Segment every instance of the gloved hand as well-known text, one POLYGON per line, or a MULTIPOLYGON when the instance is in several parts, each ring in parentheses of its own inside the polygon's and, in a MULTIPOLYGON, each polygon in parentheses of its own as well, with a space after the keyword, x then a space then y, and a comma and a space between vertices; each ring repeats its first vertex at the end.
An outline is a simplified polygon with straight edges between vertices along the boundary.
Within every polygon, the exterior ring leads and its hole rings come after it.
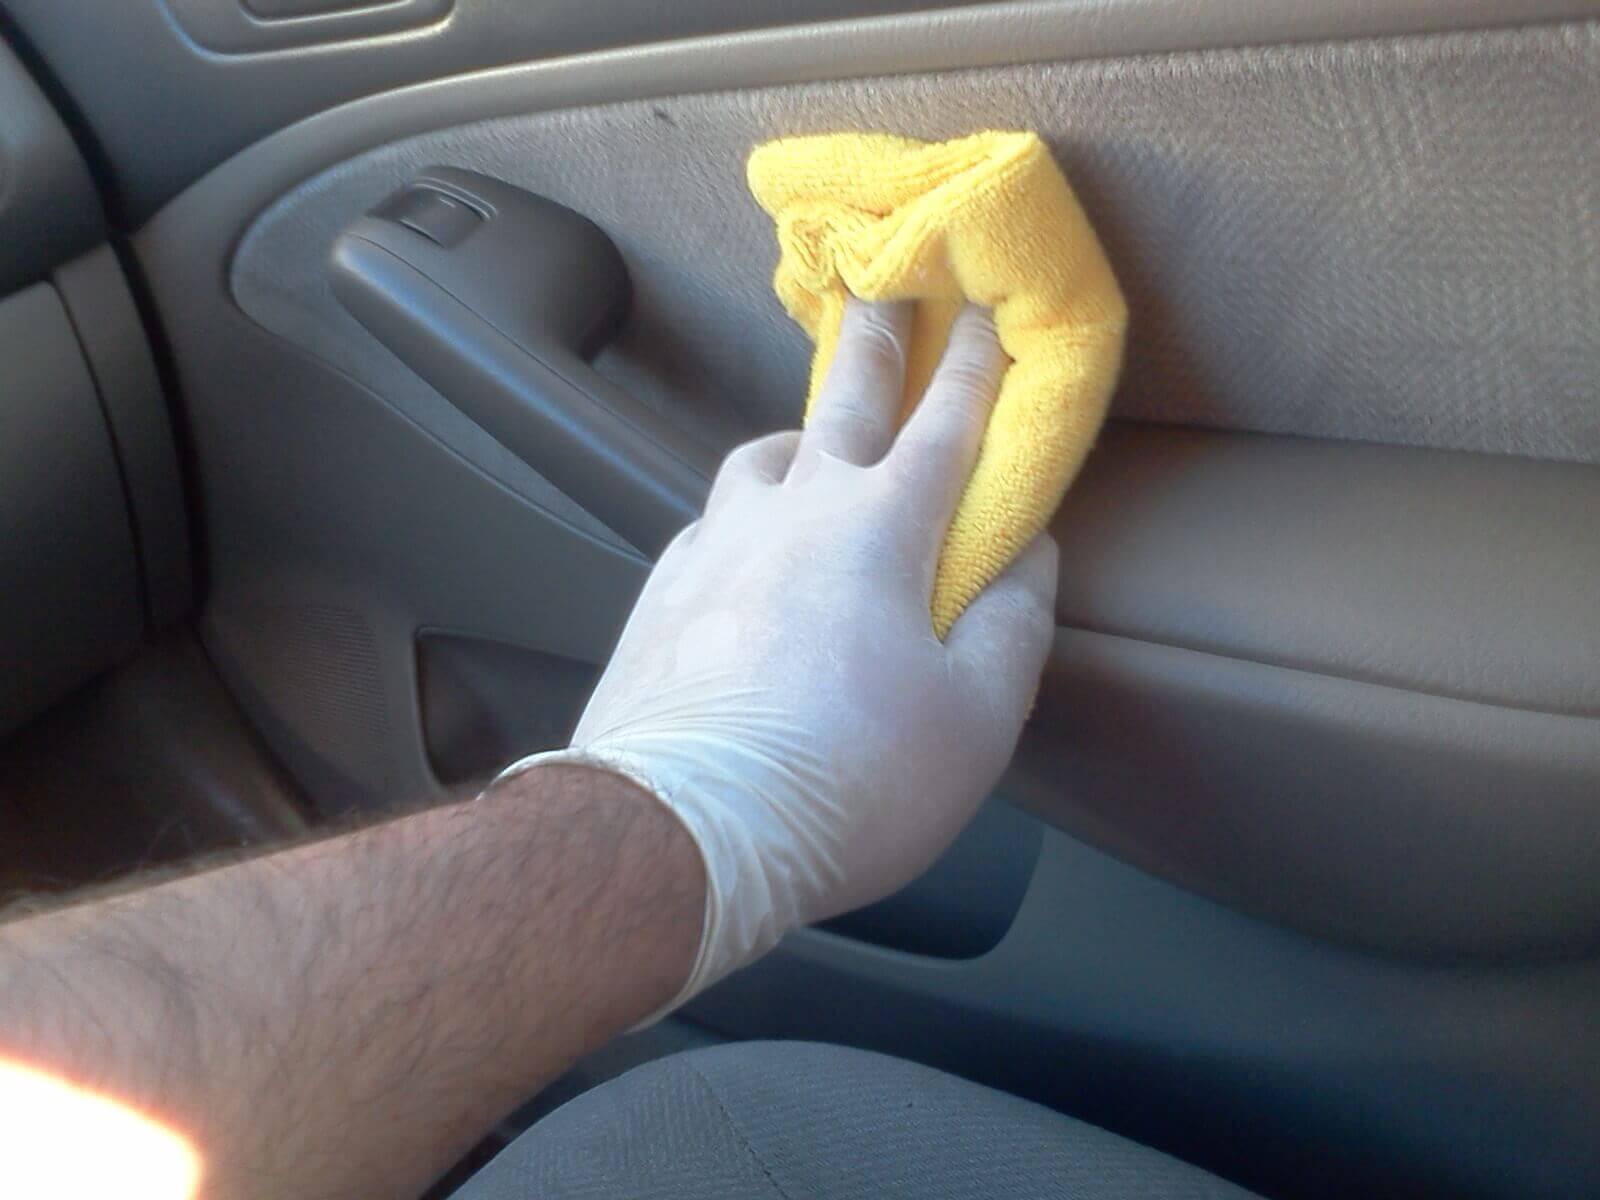
POLYGON ((1014 750, 1053 636, 1057 550, 1044 534, 960 616, 942 645, 931 629, 929 604, 941 542, 976 456, 1006 362, 986 313, 969 307, 958 319, 935 381, 896 437, 911 313, 905 306, 855 304, 848 311, 835 360, 806 432, 766 436, 731 453, 717 476, 703 516, 670 545, 651 575, 568 751, 526 761, 587 761, 625 774, 659 797, 684 823, 704 856, 709 896, 701 950, 678 1004, 774 945, 785 931, 883 898, 925 870, 971 818, 1014 750))

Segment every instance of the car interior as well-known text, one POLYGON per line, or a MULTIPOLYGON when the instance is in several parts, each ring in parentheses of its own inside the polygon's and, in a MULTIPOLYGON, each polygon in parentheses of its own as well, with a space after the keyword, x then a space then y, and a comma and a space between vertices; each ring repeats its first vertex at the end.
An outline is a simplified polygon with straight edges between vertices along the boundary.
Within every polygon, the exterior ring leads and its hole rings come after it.
POLYGON ((705 0, 620 4, 549 0, 0 0, 0 899, 24 905, 472 792, 512 759, 564 743, 657 552, 697 513, 721 455, 750 437, 799 423, 811 346, 773 297, 774 231, 744 181, 751 148, 775 136, 863 129, 936 140, 994 128, 1043 136, 1093 219, 1128 300, 1131 325, 1112 418, 1051 527, 1062 549, 1055 646, 1021 748, 978 819, 930 872, 890 899, 800 933, 659 1025, 614 1043, 529 1102, 435 1190, 439 1197, 541 1115, 632 1066, 679 1049, 756 1040, 831 1042, 926 1064, 1100 1126, 1276 1200, 1574 1197, 1600 1195, 1600 9, 1595 0, 705 0))

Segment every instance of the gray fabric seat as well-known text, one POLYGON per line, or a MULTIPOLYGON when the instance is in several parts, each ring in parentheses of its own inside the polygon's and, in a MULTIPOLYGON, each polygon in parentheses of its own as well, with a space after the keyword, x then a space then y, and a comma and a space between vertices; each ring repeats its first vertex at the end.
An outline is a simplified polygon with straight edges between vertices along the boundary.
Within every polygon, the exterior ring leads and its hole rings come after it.
POLYGON ((1243 1190, 1160 1153, 1027 1102, 915 1064, 866 1052, 806 1043, 746 1043, 689 1052, 658 1060, 588 1092, 538 1123, 456 1193, 456 1200, 622 1200, 876 1200, 885 1196, 948 1200, 1060 1198, 1071 1200, 1251 1200, 1243 1190))

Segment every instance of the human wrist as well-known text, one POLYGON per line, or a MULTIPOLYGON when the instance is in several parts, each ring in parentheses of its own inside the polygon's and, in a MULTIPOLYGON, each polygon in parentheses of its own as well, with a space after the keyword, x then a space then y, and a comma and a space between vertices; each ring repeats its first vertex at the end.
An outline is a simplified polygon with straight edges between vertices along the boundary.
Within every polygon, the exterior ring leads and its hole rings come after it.
MULTIPOLYGON (((597 998, 622 997, 623 1006, 610 1014, 612 1031, 649 1024, 682 1003, 704 947, 709 899, 702 855, 686 829, 648 787, 626 774, 572 750, 533 755, 505 769, 480 795, 472 808, 493 810, 509 845, 524 836, 541 841, 565 841, 580 857, 569 865, 592 895, 589 908, 613 914, 598 933, 603 944, 592 947, 596 954, 610 960, 619 928, 631 943, 623 953, 621 986, 597 991, 597 998), (530 814, 537 814, 533 826, 525 824, 530 814)), ((602 974, 617 963, 594 962, 582 969, 602 974)), ((545 882, 532 878, 530 899, 537 903, 545 882)), ((596 1010, 591 1015, 605 1025, 609 1014, 596 1010)), ((550 964, 534 964, 542 975, 550 964)))
POLYGON ((532 756, 508 767, 501 778, 557 766, 575 766, 610 773, 646 794, 681 827, 697 851, 705 876, 706 898, 700 946, 683 988, 659 1017, 770 950, 784 933, 806 921, 792 863, 770 862, 771 831, 762 827, 763 797, 750 794, 750 782, 737 766, 753 752, 713 732, 676 727, 672 731, 621 737, 604 737, 576 746, 532 756))

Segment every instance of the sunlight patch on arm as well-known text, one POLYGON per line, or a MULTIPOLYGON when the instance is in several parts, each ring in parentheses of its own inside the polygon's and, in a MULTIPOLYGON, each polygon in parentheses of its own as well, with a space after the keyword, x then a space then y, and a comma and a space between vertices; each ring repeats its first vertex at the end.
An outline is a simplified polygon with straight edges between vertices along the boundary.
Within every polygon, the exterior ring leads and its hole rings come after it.
POLYGON ((124 1200, 190 1200, 198 1194, 201 1166, 199 1155, 186 1139, 132 1106, 81 1087, 49 1073, 0 1058, 0 1194, 33 1200, 85 1200, 116 1196, 124 1200))

